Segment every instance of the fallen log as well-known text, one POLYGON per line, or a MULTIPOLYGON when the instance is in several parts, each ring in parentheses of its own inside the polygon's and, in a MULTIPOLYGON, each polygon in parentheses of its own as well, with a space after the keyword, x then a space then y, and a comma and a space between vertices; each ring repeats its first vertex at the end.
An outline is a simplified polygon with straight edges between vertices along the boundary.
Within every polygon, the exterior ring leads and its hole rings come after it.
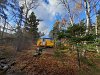
POLYGON ((0 61, 0 70, 5 72, 6 71, 12 67, 10 66, 14 66, 16 63, 15 62, 9 63, 9 61, 8 61, 4 58, 3 57, 0 61))

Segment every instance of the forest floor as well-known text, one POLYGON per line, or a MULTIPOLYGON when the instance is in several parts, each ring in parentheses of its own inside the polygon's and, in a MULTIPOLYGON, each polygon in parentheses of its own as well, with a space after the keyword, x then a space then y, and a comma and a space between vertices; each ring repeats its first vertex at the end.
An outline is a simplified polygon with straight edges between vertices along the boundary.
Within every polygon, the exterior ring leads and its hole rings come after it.
POLYGON ((0 51, 3 52, 2 56, 0 57, 4 57, 10 60, 10 62, 15 62, 15 64, 9 69, 8 69, 6 73, 2 73, 2 75, 30 75, 100 75, 100 54, 95 53, 91 52, 87 53, 86 55, 88 59, 81 60, 84 62, 81 62, 81 67, 79 68, 77 64, 78 63, 77 61, 77 57, 75 52, 68 52, 62 55, 61 53, 56 53, 56 49, 54 48, 48 48, 44 49, 41 55, 39 56, 35 56, 34 58, 34 55, 36 48, 33 48, 28 50, 24 50, 20 52, 17 52, 10 47, 5 47, 3 48, 2 46, 2 50, 0 47, 0 51))

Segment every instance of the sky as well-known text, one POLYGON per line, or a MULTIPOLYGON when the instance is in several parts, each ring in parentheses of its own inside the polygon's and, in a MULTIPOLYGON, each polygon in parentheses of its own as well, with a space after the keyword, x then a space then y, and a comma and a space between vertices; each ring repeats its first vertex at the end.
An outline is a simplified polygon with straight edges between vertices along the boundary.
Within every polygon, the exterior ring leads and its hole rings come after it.
POLYGON ((50 31, 53 27, 53 23, 54 24, 56 20, 61 20, 64 15, 65 15, 65 11, 63 11, 64 8, 60 5, 58 5, 58 1, 56 0, 42 0, 41 3, 41 4, 38 8, 34 10, 35 14, 37 17, 38 18, 44 20, 42 21, 41 21, 38 27, 39 29, 39 31, 43 32, 47 35, 48 35, 50 31))
MULTIPOLYGON (((69 17, 67 13, 67 9, 66 11, 64 7, 62 4, 58 4, 60 3, 59 0, 39 0, 39 6, 35 9, 31 10, 30 13, 33 11, 37 17, 38 19, 42 19, 44 21, 40 21, 39 25, 38 26, 39 31, 44 32, 45 35, 48 35, 50 31, 51 31, 56 20, 60 20, 60 21, 64 18, 67 20, 69 20, 69 17)), ((80 18, 80 19, 84 19, 86 16, 85 15, 85 11, 81 11, 80 18)), ((70 2, 72 1, 69 0, 70 7, 74 7, 74 4, 70 2)), ((24 0, 18 0, 20 1, 19 5, 21 6, 22 5, 24 0)), ((93 16, 92 19, 93 22, 95 22, 95 16, 93 16)), ((78 23, 78 19, 76 17, 75 22, 76 23, 78 23)), ((14 23, 12 22, 11 22, 12 24, 14 23)), ((29 1, 31 0, 26 0, 29 1)), ((72 11, 74 10, 73 8, 72 11)), ((10 13, 10 15, 9 18, 11 15, 10 13)), ((99 6, 98 8, 100 8, 99 6)), ((93 12, 92 13, 93 15, 93 12)))
MULTIPOLYGON (((33 10, 38 18, 44 20, 42 21, 41 21, 38 27, 39 29, 39 31, 43 32, 47 35, 48 35, 50 31, 51 31, 56 20, 57 20, 61 21, 64 17, 68 22, 69 20, 69 18, 67 10, 66 10, 62 4, 58 4, 60 3, 60 0, 40 0, 40 5, 37 9, 33 10)), ((68 0, 69 2, 70 8, 72 9, 71 12, 72 10, 74 15, 74 12, 77 12, 77 8, 76 10, 75 7, 74 3, 73 3, 69 0, 68 0)), ((82 10, 78 13, 81 13, 79 16, 81 20, 86 18, 85 13, 85 12, 86 11, 82 10)), ((74 23, 78 23, 78 18, 75 18, 74 21, 74 23)), ((93 16, 92 19, 93 22, 95 22, 95 18, 94 20, 95 16, 93 16)), ((92 14, 94 14, 93 11, 92 14)))
MULTIPOLYGON (((60 3, 59 5, 59 0, 42 0, 40 1, 41 5, 33 12, 35 12, 37 17, 41 19, 43 19, 43 21, 39 23, 41 24, 38 26, 39 30, 43 32, 47 35, 48 35, 50 30, 52 30, 53 26, 53 24, 54 24, 56 20, 60 20, 60 22, 63 18, 68 19, 70 19, 68 17, 67 10, 65 10, 65 9, 60 3)), ((83 10, 82 9, 80 13, 81 13, 79 16, 81 20, 86 18, 85 11, 83 10)), ((71 6, 72 11, 75 9, 74 5, 75 4, 70 2, 72 1, 68 0, 69 2, 70 8, 71 6), (73 7, 74 9, 72 9, 73 7)), ((92 22, 95 22, 95 15, 91 17, 92 22)), ((74 23, 78 23, 78 18, 75 18, 77 19, 73 19, 75 20, 74 23)), ((94 11, 92 11, 91 14, 92 16, 94 13, 94 11)), ((100 9, 100 6, 97 6, 98 9, 100 9)), ((99 3, 100 5, 100 0, 99 3)), ((77 13, 77 10, 76 11, 77 13)))

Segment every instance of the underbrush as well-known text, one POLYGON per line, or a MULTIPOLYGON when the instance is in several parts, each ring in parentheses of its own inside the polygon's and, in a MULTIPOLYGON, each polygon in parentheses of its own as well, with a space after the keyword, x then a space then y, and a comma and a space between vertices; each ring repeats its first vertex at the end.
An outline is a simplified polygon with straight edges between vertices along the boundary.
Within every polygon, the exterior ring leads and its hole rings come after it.
POLYGON ((76 66, 73 62, 69 63, 71 62, 63 62, 56 59, 51 55, 49 54, 44 54, 39 57, 33 57, 33 56, 29 54, 28 53, 26 57, 26 55, 23 55, 17 58, 16 62, 17 62, 15 66, 11 68, 11 71, 16 72, 14 73, 19 72, 23 72, 27 74, 25 75, 77 75, 77 64, 76 66))
POLYGON ((34 57, 33 54, 34 50, 26 50, 21 52, 17 52, 17 56, 16 53, 16 52, 13 47, 9 46, 4 47, 0 48, 0 58, 1 56, 5 57, 10 58, 10 56, 15 56, 15 59, 14 57, 16 64, 10 68, 7 72, 10 75, 10 74, 14 75, 16 74, 20 75, 18 74, 25 75, 98 75, 100 74, 99 70, 100 72, 100 55, 95 53, 86 53, 86 58, 80 58, 82 59, 81 62, 81 67, 79 68, 77 64, 78 63, 77 60, 77 56, 75 51, 70 52, 70 51, 66 49, 64 50, 54 50, 54 54, 47 54, 45 53, 40 56, 34 57))
POLYGON ((6 58, 10 58, 15 56, 16 55, 16 51, 15 51, 14 47, 7 45, 3 46, 0 46, 0 57, 3 58, 1 57, 6 58))
MULTIPOLYGON (((87 52, 85 55, 85 57, 81 56, 80 59, 80 68, 77 67, 77 68, 78 72, 77 70, 78 75, 100 75, 100 54, 92 52, 87 52)), ((76 51, 72 51, 72 52, 67 49, 63 50, 58 49, 58 51, 57 49, 54 53, 54 57, 61 61, 62 62, 66 62, 68 65, 68 61, 70 65, 74 63, 74 64, 78 66, 77 52, 76 51)))

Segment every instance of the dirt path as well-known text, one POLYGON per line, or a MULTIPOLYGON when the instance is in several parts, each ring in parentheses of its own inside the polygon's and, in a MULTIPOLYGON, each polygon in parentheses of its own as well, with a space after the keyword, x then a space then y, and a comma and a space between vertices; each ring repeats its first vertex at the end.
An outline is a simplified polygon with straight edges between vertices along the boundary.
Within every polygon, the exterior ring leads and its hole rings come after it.
POLYGON ((36 51, 34 50, 25 51, 18 53, 18 54, 16 58, 15 57, 16 61, 15 60, 16 64, 17 65, 12 66, 10 70, 8 70, 8 75, 17 75, 15 74, 20 75, 63 75, 61 74, 66 75, 68 73, 72 73, 72 74, 69 75, 76 75, 74 74, 76 70, 76 68, 75 71, 74 70, 75 66, 73 69, 73 67, 69 68, 65 67, 65 66, 62 62, 55 59, 52 55, 54 51, 53 52, 53 48, 48 48, 44 50, 41 56, 35 57, 34 58, 33 53, 36 51), (68 72, 67 71, 68 69, 68 72))
POLYGON ((34 57, 33 54, 35 53, 36 49, 37 48, 32 48, 31 50, 27 50, 20 52, 18 52, 16 58, 15 56, 15 60, 16 64, 13 66, 7 71, 7 75, 78 75, 77 73, 78 69, 77 62, 75 58, 73 57, 75 56, 70 56, 65 59, 64 60, 63 62, 58 60, 59 59, 54 58, 53 53, 54 55, 54 50, 56 49, 52 48, 45 48, 40 56, 34 57))
POLYGON ((46 48, 45 50, 44 48, 43 54, 49 54, 53 55, 55 50, 54 48, 46 48))

